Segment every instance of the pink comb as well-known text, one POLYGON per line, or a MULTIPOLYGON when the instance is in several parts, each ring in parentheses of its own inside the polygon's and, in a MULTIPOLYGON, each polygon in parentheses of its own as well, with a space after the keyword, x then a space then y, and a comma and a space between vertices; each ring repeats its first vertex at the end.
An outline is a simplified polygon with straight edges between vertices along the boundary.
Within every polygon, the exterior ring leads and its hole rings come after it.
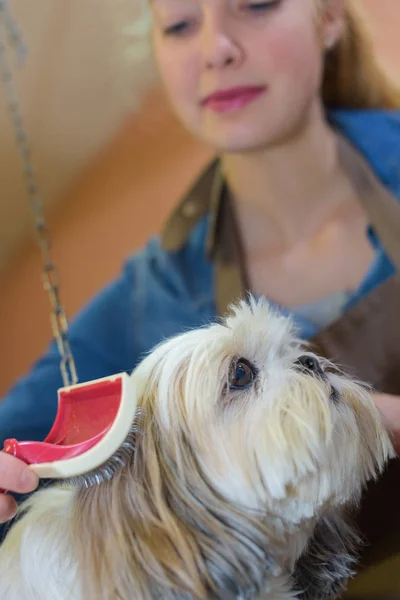
POLYGON ((55 421, 47 437, 43 442, 9 439, 5 441, 3 451, 25 461, 42 478, 69 478, 87 473, 103 464, 118 450, 130 431, 135 415, 137 406, 135 385, 132 378, 125 373, 63 388, 58 391, 58 409, 55 421))

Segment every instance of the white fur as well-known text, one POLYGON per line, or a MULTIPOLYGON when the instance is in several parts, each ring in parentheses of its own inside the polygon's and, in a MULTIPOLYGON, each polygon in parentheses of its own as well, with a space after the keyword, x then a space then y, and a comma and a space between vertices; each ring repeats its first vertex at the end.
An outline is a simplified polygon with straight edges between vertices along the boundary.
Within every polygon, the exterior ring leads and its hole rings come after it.
POLYGON ((25 508, 29 511, 29 516, 22 519, 13 526, 12 532, 1 546, 0 597, 5 600, 43 600, 47 598, 54 600, 69 600, 81 598, 77 584, 77 568, 71 551, 72 547, 68 525, 73 491, 54 488, 39 492, 29 500, 25 508))
MULTIPOLYGON (((272 600, 289 600, 296 597, 290 578, 300 556, 305 552, 316 525, 323 516, 336 514, 348 503, 357 502, 367 481, 378 476, 394 452, 368 391, 339 372, 327 372, 324 378, 301 372, 295 367, 296 359, 307 351, 294 335, 290 321, 272 312, 267 303, 250 300, 249 304, 240 303, 225 321, 185 333, 161 344, 145 358, 132 375, 136 379, 140 405, 152 413, 151 426, 157 428, 161 453, 174 465, 172 471, 177 486, 197 485, 201 497, 202 481, 188 464, 181 440, 188 440, 204 477, 217 495, 227 507, 263 524, 270 554, 276 566, 271 571, 265 593, 257 597, 272 600), (232 361, 243 357, 256 366, 258 373, 254 384, 247 390, 231 391, 228 382, 232 361), (334 402, 330 396, 332 384, 336 389, 340 400, 334 402)), ((73 487, 46 489, 34 495, 21 518, 11 530, 0 550, 0 597, 9 600, 84 600, 77 549, 86 543, 72 536, 73 512, 77 505, 78 490, 73 487)), ((130 591, 121 584, 127 595, 103 596, 108 600, 161 597, 130 591)), ((133 463, 124 475, 129 477, 138 472, 133 463)), ((93 493, 99 498, 103 493, 102 483, 93 493)), ((144 428, 143 441, 151 431, 144 428)), ((115 546, 109 552, 124 552, 115 546)), ((180 598, 166 593, 165 598, 180 598)))

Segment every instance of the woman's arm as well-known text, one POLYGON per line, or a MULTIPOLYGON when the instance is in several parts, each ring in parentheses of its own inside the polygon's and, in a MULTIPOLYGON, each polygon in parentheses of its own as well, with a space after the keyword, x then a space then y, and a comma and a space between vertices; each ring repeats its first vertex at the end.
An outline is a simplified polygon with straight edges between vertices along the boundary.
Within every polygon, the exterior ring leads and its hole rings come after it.
POLYGON ((374 393, 374 400, 376 405, 381 412, 386 426, 392 433, 396 451, 400 454, 400 396, 380 393, 374 393))
MULTIPOLYGON (((133 297, 136 288, 132 264, 128 262, 120 277, 111 283, 92 300, 70 324, 70 343, 74 355, 80 382, 101 378, 119 372, 133 369, 135 358, 134 350, 133 297)), ((57 409, 57 391, 63 384, 59 368, 60 358, 56 344, 52 343, 45 354, 33 365, 32 369, 17 382, 0 402, 0 448, 6 438, 14 437, 20 440, 43 440, 53 424, 57 409)))

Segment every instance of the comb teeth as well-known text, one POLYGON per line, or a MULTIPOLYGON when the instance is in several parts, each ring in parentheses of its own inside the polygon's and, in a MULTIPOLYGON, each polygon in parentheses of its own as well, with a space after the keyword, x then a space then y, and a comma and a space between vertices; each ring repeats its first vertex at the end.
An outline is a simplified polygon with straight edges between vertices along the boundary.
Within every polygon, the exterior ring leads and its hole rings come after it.
POLYGON ((99 485, 104 482, 111 480, 116 473, 121 471, 128 465, 131 460, 136 448, 136 438, 144 432, 142 427, 145 413, 144 409, 138 408, 132 425, 125 439, 115 454, 110 457, 107 461, 92 471, 69 479, 67 481, 75 486, 89 488, 95 485, 99 485))

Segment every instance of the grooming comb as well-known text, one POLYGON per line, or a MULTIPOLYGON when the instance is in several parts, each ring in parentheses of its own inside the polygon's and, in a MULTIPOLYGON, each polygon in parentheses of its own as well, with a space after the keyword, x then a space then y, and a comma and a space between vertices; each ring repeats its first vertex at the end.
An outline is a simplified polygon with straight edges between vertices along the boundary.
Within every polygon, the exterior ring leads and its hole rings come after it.
POLYGON ((137 415, 137 402, 136 389, 133 378, 124 373, 118 375, 61 388, 58 392, 58 411, 52 428, 43 442, 31 441, 18 441, 14 438, 5 440, 3 451, 18 458, 27 463, 40 478, 62 479, 81 478, 83 484, 88 486, 111 478, 116 471, 122 468, 134 450, 134 438, 138 432, 137 415))

